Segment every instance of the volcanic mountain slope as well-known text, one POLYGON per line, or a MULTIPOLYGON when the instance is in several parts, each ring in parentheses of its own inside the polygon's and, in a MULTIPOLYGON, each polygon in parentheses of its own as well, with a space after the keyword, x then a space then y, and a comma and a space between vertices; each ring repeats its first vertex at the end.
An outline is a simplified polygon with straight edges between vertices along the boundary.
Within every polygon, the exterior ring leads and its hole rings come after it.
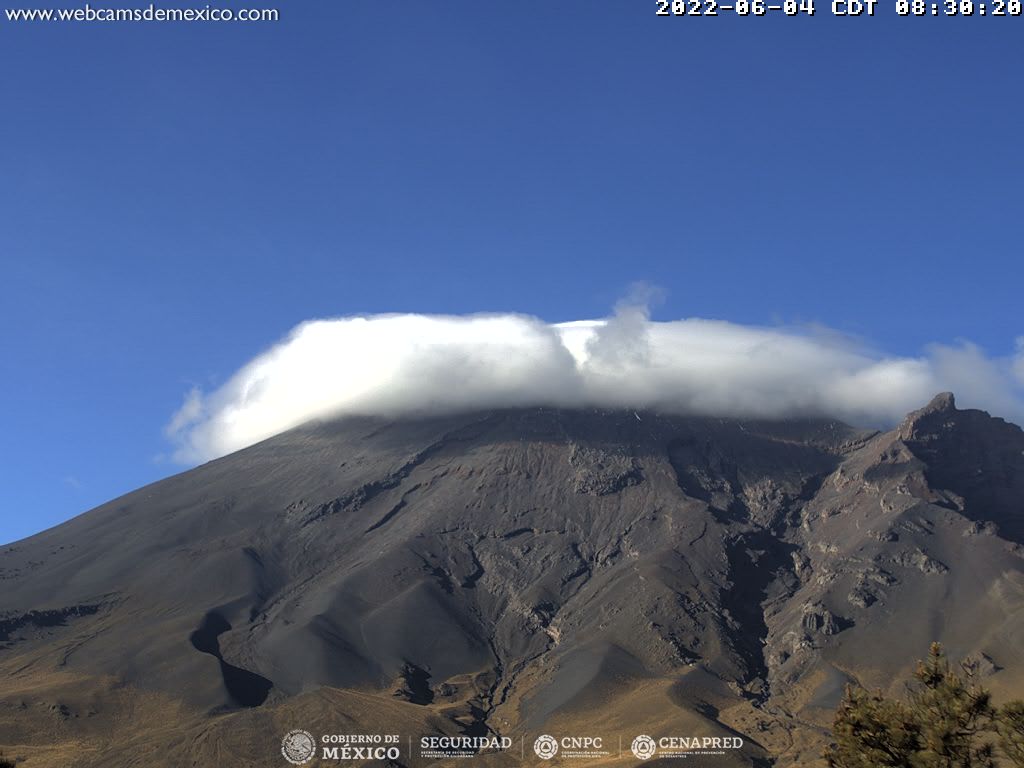
MULTIPOLYGON (((405 421, 359 418, 308 425, 130 494, 44 533, 0 549, 0 747, 32 766, 281 766, 280 739, 292 727, 322 733, 501 734, 531 742, 540 733, 600 735, 614 748, 604 763, 635 764, 627 741, 636 735, 742 735, 746 746, 690 765, 813 765, 845 682, 898 689, 931 640, 942 640, 953 656, 973 655, 997 696, 1024 696, 1024 432, 980 411, 957 411, 951 395, 942 395, 890 433, 861 432, 834 421, 757 422, 625 412, 514 410, 405 421)), ((475 760, 500 766, 523 762, 516 754, 479 755, 475 760)), ((416 766, 432 762, 404 752, 400 763, 416 766)))

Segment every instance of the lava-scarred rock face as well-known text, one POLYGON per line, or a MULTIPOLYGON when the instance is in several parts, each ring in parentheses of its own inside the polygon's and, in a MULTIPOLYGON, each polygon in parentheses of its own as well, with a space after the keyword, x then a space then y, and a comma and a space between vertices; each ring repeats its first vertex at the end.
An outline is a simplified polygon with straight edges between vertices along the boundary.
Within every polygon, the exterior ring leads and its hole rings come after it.
MULTIPOLYGON (((832 421, 757 422, 625 412, 514 410, 405 421, 357 419, 309 425, 115 500, 68 523, 0 551, 0 746, 33 765, 220 765, 280 765, 280 738, 296 726, 314 733, 505 736, 528 743, 542 733, 598 733, 617 746, 602 762, 636 763, 617 741, 645 733, 742 739, 743 746, 713 759, 714 765, 812 765, 845 681, 895 687, 932 640, 943 640, 953 655, 975 655, 997 694, 1024 691, 1024 665, 1014 641, 1024 629, 1024 436, 1018 428, 977 411, 960 411, 946 394, 888 433, 865 433, 832 421)), ((490 765, 519 764, 516 750, 474 758, 490 765)), ((405 766, 431 763, 403 751, 405 766)))

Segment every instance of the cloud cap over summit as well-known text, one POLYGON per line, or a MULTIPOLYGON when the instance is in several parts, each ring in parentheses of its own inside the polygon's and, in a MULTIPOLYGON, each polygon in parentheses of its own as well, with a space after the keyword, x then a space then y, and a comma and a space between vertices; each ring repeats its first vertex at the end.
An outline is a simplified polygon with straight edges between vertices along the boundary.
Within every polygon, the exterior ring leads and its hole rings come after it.
POLYGON ((535 406, 652 408, 672 413, 767 418, 828 415, 858 424, 891 425, 939 391, 954 390, 964 405, 984 408, 1019 422, 1024 414, 1024 347, 1018 346, 1015 358, 991 358, 973 344, 932 345, 918 358, 882 354, 849 337, 822 327, 760 327, 696 318, 664 322, 651 320, 645 306, 626 302, 608 319, 550 324, 531 316, 514 314, 444 315, 394 314, 315 320, 300 324, 287 337, 246 364, 221 386, 208 394, 194 389, 165 429, 181 462, 203 461, 237 450, 310 420, 349 414, 379 415, 428 414, 488 408, 535 406))

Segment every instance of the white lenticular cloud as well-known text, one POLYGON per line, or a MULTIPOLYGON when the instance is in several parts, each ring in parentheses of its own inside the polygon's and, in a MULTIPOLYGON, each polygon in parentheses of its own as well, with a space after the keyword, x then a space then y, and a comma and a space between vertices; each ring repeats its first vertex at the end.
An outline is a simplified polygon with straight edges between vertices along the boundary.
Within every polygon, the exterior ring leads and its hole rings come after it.
POLYGON ((651 321, 644 305, 626 302, 609 319, 550 324, 533 317, 512 314, 459 316, 385 315, 317 320, 300 324, 286 338, 241 368, 224 385, 207 395, 193 389, 166 428, 180 462, 193 463, 229 453, 313 419, 350 414, 396 416, 515 406, 652 408, 675 413, 751 417, 830 416, 865 425, 892 424, 942 390, 953 390, 962 406, 981 407, 1019 423, 1024 412, 1024 341, 1013 358, 991 359, 973 344, 933 345, 919 358, 884 356, 827 329, 753 327, 712 320, 651 321))

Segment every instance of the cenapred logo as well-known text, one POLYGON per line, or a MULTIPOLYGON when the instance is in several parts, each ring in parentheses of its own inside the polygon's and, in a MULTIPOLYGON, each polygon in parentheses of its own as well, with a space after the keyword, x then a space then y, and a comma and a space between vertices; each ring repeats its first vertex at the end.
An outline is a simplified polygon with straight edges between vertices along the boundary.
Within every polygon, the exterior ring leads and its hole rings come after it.
POLYGON ((743 748, 743 739, 739 737, 728 737, 664 736, 656 739, 645 733, 634 738, 631 744, 631 751, 637 759, 646 761, 656 756, 660 758, 683 758, 699 755, 703 756, 724 755, 727 750, 737 750, 743 748))
POLYGON ((557 755, 559 747, 557 740, 553 736, 547 735, 542 735, 535 740, 533 747, 535 754, 542 759, 547 760, 551 759, 557 755))
POLYGON ((311 760, 316 755, 316 741, 313 735, 305 730, 295 729, 287 733, 282 740, 281 752, 285 760, 294 765, 302 765, 311 760))
POLYGON ((657 750, 657 745, 654 739, 648 735, 639 735, 631 742, 631 751, 637 759, 643 760, 647 760, 653 757, 657 750))

